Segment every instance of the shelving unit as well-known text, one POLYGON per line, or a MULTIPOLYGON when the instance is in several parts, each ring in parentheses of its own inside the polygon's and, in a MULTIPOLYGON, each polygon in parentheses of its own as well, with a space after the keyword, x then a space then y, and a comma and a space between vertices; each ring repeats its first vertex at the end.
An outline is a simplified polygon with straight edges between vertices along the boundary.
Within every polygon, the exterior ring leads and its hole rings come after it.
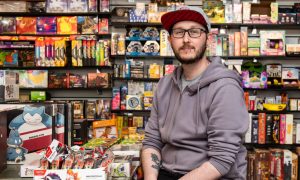
MULTIPOLYGON (((252 24, 234 23, 211 23, 211 27, 213 28, 217 27, 218 28, 239 28, 242 26, 246 26, 252 28, 258 28, 277 29, 299 29, 300 25, 296 24, 252 24)), ((127 22, 117 23, 113 22, 111 25, 116 27, 120 27, 131 26, 129 27, 136 26, 140 27, 147 26, 156 26, 161 27, 162 25, 161 23, 157 23, 135 22, 127 22)))
MULTIPOLYGON (((300 56, 219 56, 224 59, 228 59, 249 60, 256 59, 260 61, 267 60, 300 60, 300 56)), ((118 59, 125 58, 131 58, 152 59, 176 59, 176 57, 174 56, 141 56, 123 55, 113 55, 110 57, 115 58, 120 58, 118 59)))
POLYGON ((150 110, 111 110, 112 113, 124 113, 122 114, 127 113, 149 113, 152 111, 150 110))
POLYGON ((33 67, 0 67, 0 70, 10 69, 13 70, 81 70, 79 69, 85 70, 83 69, 88 70, 104 69, 111 70, 112 68, 112 66, 73 66, 57 67, 45 67, 41 66, 39 67, 35 66, 33 67))
POLYGON ((98 88, 84 87, 80 87, 78 88, 20 88, 20 90, 29 90, 27 91, 38 90, 53 91, 70 90, 68 91, 77 90, 86 90, 84 91, 93 90, 100 90, 98 91, 102 90, 101 91, 107 90, 105 91, 111 91, 112 88, 98 88))
POLYGON ((0 12, 0 16, 7 17, 16 17, 20 16, 25 17, 32 17, 49 16, 98 16, 96 15, 105 16, 109 16, 112 14, 109 12, 77 12, 53 13, 41 12, 37 13, 21 12, 0 12))
POLYGON ((113 80, 129 81, 131 80, 135 81, 139 81, 152 82, 158 82, 159 80, 159 78, 133 78, 135 77, 128 78, 114 77, 113 76, 113 80))
POLYGON ((260 110, 256 110, 252 111, 250 110, 247 112, 256 114, 260 113, 275 114, 279 114, 294 113, 300 113, 300 111, 291 111, 287 110, 279 111, 269 111, 265 110, 261 111, 260 110))

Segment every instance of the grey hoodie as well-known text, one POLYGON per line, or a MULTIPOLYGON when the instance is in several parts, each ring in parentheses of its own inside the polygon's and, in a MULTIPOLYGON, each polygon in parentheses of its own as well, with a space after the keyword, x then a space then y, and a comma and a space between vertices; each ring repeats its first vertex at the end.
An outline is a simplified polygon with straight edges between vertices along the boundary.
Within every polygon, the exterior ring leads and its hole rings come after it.
POLYGON ((145 130, 146 134, 143 143, 143 149, 150 148, 156 149, 161 153, 162 159, 162 167, 170 171, 185 174, 202 165, 204 162, 209 161, 221 174, 223 179, 246 179, 246 171, 247 167, 246 156, 246 148, 242 145, 248 126, 248 113, 245 104, 243 90, 241 87, 241 79, 239 75, 223 66, 219 57, 210 58, 211 63, 203 73, 199 81, 186 87, 181 94, 180 87, 180 76, 183 68, 179 67, 170 75, 164 77, 159 81, 157 90, 154 96, 153 105, 150 117, 145 130))

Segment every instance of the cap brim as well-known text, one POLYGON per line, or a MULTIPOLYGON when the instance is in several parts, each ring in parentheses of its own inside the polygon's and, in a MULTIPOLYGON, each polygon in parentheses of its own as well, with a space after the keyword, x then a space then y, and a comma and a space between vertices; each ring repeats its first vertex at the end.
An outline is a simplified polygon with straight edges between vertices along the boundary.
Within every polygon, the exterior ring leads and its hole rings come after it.
POLYGON ((206 22, 203 16, 198 12, 191 10, 178 10, 176 11, 168 12, 161 17, 161 21, 164 28, 165 29, 170 32, 170 28, 175 24, 181 21, 193 21, 198 23, 204 26, 207 31, 208 31, 207 23, 206 22))

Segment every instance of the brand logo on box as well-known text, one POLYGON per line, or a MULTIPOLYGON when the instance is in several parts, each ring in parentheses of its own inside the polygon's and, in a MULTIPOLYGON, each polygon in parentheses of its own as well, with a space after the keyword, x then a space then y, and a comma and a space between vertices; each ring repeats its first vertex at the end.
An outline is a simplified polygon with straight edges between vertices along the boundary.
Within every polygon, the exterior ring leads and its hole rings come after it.
POLYGON ((48 158, 49 158, 53 152, 51 148, 49 147, 47 147, 46 154, 45 153, 47 159, 48 158))
POLYGON ((46 174, 46 170, 34 170, 34 175, 37 176, 44 176, 46 174))

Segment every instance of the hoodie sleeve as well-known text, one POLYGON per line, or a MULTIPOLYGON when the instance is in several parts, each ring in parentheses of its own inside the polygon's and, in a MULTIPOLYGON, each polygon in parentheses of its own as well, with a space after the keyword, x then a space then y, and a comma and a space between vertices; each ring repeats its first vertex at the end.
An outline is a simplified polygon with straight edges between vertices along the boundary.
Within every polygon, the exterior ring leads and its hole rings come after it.
POLYGON ((143 149, 150 148, 154 148, 158 150, 160 152, 162 148, 163 144, 161 140, 161 136, 159 131, 158 116, 158 112, 157 107, 158 109, 157 102, 158 104, 157 95, 157 91, 156 91, 154 96, 151 110, 151 114, 147 124, 145 128, 145 137, 143 141, 143 149))
POLYGON ((209 153, 208 151, 209 161, 219 172, 222 176, 228 173, 231 167, 236 160, 238 152, 243 141, 244 136, 248 128, 249 119, 248 118, 248 113, 245 104, 243 92, 241 88, 237 82, 229 82, 225 80, 221 80, 220 85, 214 88, 215 93, 212 98, 212 103, 209 109, 209 120, 207 128, 209 153))

